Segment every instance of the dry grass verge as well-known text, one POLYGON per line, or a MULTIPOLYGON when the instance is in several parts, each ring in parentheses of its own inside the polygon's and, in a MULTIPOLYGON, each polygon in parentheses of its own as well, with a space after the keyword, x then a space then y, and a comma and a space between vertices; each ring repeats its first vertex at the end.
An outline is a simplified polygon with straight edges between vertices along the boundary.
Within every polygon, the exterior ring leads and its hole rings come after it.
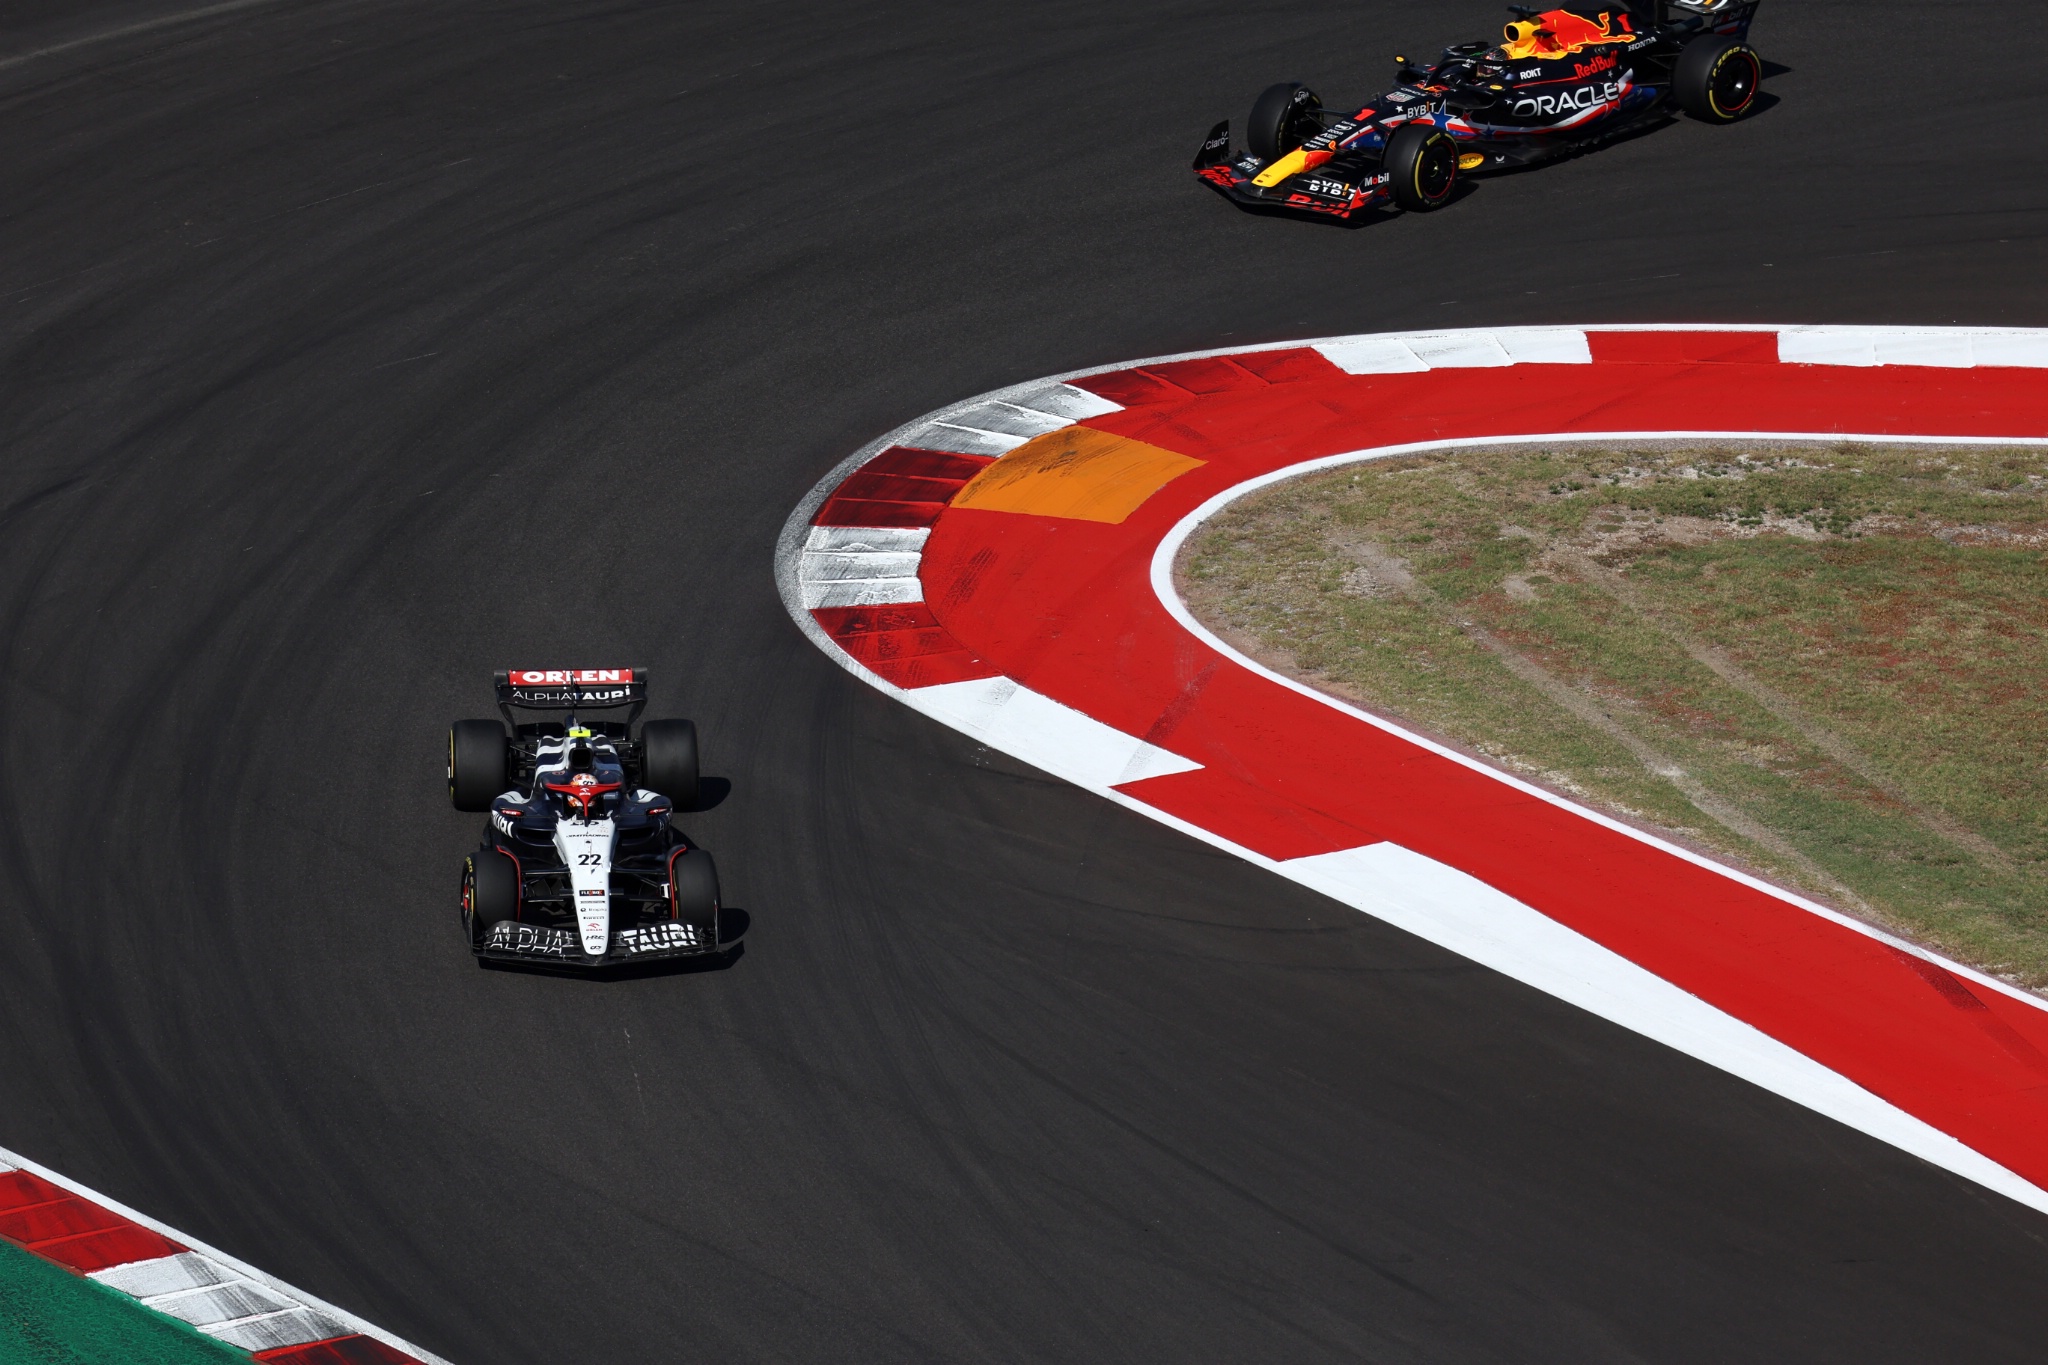
POLYGON ((2048 452, 2009 447, 1748 444, 1729 446, 1472 448, 1362 464, 1281 484, 1236 503, 1190 539, 1176 570, 1195 615, 1267 664, 1428 732, 1572 797, 1690 844, 2016 981, 2048 986, 2048 704, 2048 452))

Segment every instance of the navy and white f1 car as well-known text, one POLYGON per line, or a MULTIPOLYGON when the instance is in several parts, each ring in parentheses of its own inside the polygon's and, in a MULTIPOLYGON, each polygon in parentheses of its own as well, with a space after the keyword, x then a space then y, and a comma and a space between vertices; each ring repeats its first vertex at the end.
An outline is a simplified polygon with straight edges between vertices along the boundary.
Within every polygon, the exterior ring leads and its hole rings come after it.
POLYGON ((1508 6, 1516 17, 1496 44, 1481 40, 1446 47, 1435 64, 1420 69, 1397 55, 1396 86, 1351 113, 1325 109, 1316 94, 1297 82, 1272 85, 1255 101, 1246 131, 1247 150, 1233 154, 1228 121, 1213 128, 1193 162, 1197 176, 1243 206, 1343 219, 1390 204, 1409 211, 1430 211, 1450 201, 1460 175, 1505 171, 1572 154, 1671 117, 1680 110, 1708 123, 1732 123, 1756 106, 1763 63, 1746 38, 1760 0, 1639 0, 1585 13, 1508 6))
POLYGON ((461 913, 474 953, 482 959, 590 967, 719 952, 719 887, 713 859, 672 825, 673 814, 694 808, 699 797, 697 734, 690 720, 652 720, 632 730, 647 701, 645 669, 504 670, 494 677, 502 720, 458 720, 450 730, 447 780, 457 810, 490 813, 483 840, 463 865, 461 913), (625 722, 585 720, 587 712, 626 709, 625 722), (560 719, 520 722, 514 710, 563 713, 560 719))

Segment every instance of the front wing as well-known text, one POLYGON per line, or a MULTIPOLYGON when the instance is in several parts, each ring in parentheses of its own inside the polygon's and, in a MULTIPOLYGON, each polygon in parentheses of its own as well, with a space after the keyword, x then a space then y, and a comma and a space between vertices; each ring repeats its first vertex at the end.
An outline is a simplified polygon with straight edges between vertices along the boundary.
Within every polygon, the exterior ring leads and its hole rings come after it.
POLYGON ((582 968, 610 967, 629 963, 712 954, 720 950, 715 915, 707 920, 661 920, 636 928, 612 931, 607 952, 595 958, 585 954, 575 930, 515 921, 495 923, 473 947, 478 958, 582 968))
POLYGON ((1380 208, 1389 201, 1389 175, 1375 163, 1368 165, 1346 164, 1342 158, 1299 172, 1267 187, 1255 183, 1266 166, 1248 152, 1232 157, 1228 120, 1216 125, 1202 145, 1192 166, 1197 177, 1245 207, 1300 212, 1345 220, 1362 211, 1380 208))

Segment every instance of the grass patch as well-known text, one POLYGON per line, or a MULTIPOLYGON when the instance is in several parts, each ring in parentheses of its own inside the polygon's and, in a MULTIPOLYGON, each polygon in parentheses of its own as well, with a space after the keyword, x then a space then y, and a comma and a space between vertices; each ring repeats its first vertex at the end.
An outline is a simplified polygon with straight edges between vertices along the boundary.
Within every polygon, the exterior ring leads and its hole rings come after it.
POLYGON ((208 1365, 247 1365, 250 1356, 142 1306, 136 1301, 0 1239, 0 1365, 208 1365))
POLYGON ((1736 446, 1518 447, 1457 450, 1360 464, 1277 485, 1234 504, 1189 541, 1176 571, 1195 615, 1260 660, 1464 748, 1584 802, 1665 833, 2017 982, 2048 987, 2048 700, 2048 450, 1748 442, 1736 446))

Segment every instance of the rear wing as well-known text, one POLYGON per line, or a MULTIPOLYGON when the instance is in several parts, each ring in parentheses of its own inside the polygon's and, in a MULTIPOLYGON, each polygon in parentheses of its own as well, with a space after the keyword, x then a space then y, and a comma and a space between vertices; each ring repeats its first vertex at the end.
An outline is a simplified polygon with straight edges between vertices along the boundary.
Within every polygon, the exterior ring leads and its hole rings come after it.
POLYGON ((1659 27, 1675 33, 1731 33, 1744 38, 1761 0, 1656 0, 1652 8, 1653 20, 1659 27))
POLYGON ((513 708, 531 710, 580 711, 632 707, 627 722, 629 726, 646 704, 649 674, 646 668, 624 669, 507 669, 494 674, 497 702, 510 721, 513 708))

